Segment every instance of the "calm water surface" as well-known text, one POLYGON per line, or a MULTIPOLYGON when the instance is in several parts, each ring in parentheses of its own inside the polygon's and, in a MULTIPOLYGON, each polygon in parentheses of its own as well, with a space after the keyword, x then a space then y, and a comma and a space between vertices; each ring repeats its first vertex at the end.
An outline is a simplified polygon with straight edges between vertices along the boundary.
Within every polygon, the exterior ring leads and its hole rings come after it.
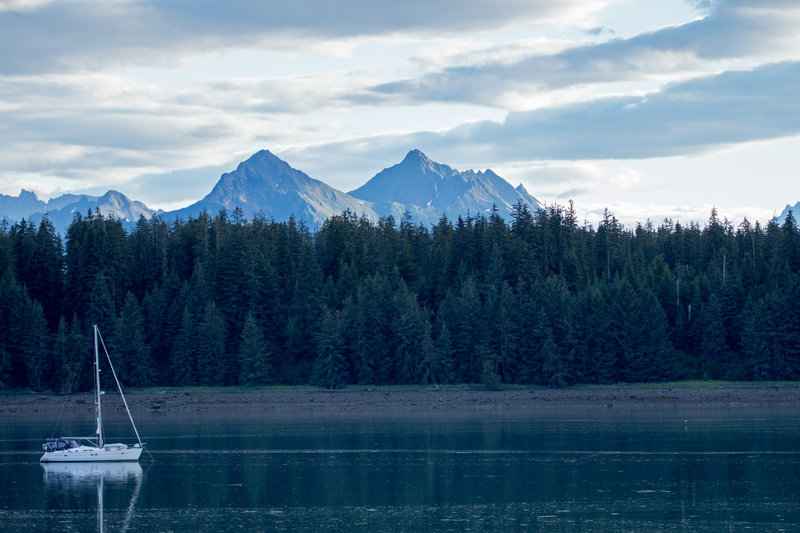
MULTIPOLYGON (((800 531, 800 414, 797 409, 656 411, 601 408, 459 414, 279 417, 255 413, 221 418, 198 414, 134 413, 154 462, 144 453, 139 464, 72 465, 40 466, 40 442, 53 431, 55 419, 24 419, 0 413, 0 531, 175 531, 606 531, 800 531)), ((85 433, 92 428, 90 415, 62 421, 60 433, 85 433)), ((106 426, 110 438, 129 439, 122 418, 106 426)))

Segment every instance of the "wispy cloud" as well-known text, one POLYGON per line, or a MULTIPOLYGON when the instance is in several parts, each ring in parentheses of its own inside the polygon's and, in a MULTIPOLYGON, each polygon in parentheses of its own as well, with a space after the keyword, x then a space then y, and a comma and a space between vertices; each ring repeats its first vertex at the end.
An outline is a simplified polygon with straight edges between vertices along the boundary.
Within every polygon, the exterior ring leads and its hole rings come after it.
POLYGON ((260 148, 268 148, 299 168, 342 189, 354 188, 416 146, 438 161, 462 168, 530 168, 526 183, 533 194, 557 200, 614 190, 620 193, 647 190, 647 176, 634 165, 595 172, 587 162, 690 156, 740 144, 800 134, 800 105, 794 93, 800 79, 800 8, 795 0, 718 0, 666 15, 646 0, 448 0, 386 4, 362 0, 291 2, 179 0, 114 0, 109 2, 30 0, 0 0, 0 192, 16 193, 21 185, 41 191, 93 191, 112 186, 159 206, 201 197, 221 173, 260 148))
POLYGON ((718 206, 708 204, 696 205, 676 205, 646 204, 626 202, 614 202, 602 204, 592 202, 576 204, 576 210, 583 221, 596 226, 603 218, 606 210, 627 226, 644 225, 650 223, 657 228, 666 222, 673 223, 679 223, 685 226, 691 223, 696 223, 702 226, 709 220, 712 209, 717 208, 719 217, 723 220, 727 219, 734 227, 742 222, 746 218, 752 223, 758 220, 765 223, 776 214, 772 211, 751 206, 730 206, 719 212, 718 206))
POLYGON ((155 0, 98 2, 85 0, 67 2, 6 2, 8 9, 0 11, 0 49, 15 52, 0 54, 0 72, 21 73, 101 69, 116 66, 143 65, 173 65, 192 56, 246 48, 290 50, 302 43, 402 34, 409 35, 431 35, 517 26, 523 24, 543 24, 567 23, 579 25, 591 14, 609 3, 603 0, 566 0, 559 2, 544 0, 441 0, 433 3, 423 0, 387 3, 367 0, 347 0, 332 2, 326 0, 265 2, 260 0, 240 0, 225 2, 198 0, 178 0, 163 2, 155 0))
POLYGON ((480 154, 488 161, 652 158, 681 154, 697 154, 729 144, 800 134, 800 101, 795 95, 800 79, 800 63, 792 62, 769 65, 746 71, 729 72, 670 85, 643 97, 618 97, 548 109, 511 113, 504 122, 485 121, 465 124, 444 132, 427 132, 362 139, 357 142, 318 146, 304 151, 312 159, 348 154, 354 158, 382 157, 388 146, 423 146, 440 153, 450 160, 466 160, 473 154, 480 154))
POLYGON ((749 2, 735 0, 716 3, 708 15, 701 19, 676 27, 670 27, 629 38, 576 46, 551 54, 542 54, 533 48, 528 56, 516 52, 516 57, 463 64, 424 74, 420 77, 381 84, 371 88, 374 93, 402 102, 459 101, 513 108, 516 100, 535 106, 535 96, 569 88, 637 81, 647 88, 647 81, 673 81, 732 68, 746 68, 769 62, 800 59, 800 37, 796 30, 800 17, 800 4, 778 0, 760 2, 755 7, 749 2))
MULTIPOLYGON (((257 143, 272 144, 288 138, 304 139, 302 128, 284 120, 282 115, 314 102, 311 98, 303 100, 299 95, 312 93, 308 84, 286 82, 279 91, 268 81, 225 81, 191 84, 155 84, 107 74, 56 74, 44 76, 23 76, 0 78, 0 102, 10 102, 0 109, 0 153, 5 164, 19 172, 59 173, 63 176, 87 175, 96 172, 112 179, 122 174, 131 177, 143 170, 154 171, 169 166, 176 168, 219 163, 257 143), (278 106, 280 100, 296 102, 278 106), (54 152, 63 156, 53 159, 54 152)), ((319 109, 326 97, 318 95, 319 109)))

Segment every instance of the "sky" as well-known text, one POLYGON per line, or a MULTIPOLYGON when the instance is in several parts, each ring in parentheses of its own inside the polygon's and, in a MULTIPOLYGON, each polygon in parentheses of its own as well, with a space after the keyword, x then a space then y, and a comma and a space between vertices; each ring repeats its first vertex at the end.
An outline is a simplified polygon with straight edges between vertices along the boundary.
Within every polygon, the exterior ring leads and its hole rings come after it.
POLYGON ((169 210, 186 206, 206 196, 220 176, 260 149, 268 149, 294 167, 344 192, 357 188, 381 170, 400 162, 409 150, 420 149, 432 159, 461 170, 490 168, 516 186, 519 182, 545 205, 574 203, 579 218, 595 225, 606 208, 624 223, 708 221, 712 207, 731 222, 767 220, 800 199, 800 4, 795 0, 409 0, 394 3, 365 0, 171 0, 0 0, 0 194, 17 195, 23 187, 46 199, 66 193, 101 194, 112 188, 153 208, 169 210))

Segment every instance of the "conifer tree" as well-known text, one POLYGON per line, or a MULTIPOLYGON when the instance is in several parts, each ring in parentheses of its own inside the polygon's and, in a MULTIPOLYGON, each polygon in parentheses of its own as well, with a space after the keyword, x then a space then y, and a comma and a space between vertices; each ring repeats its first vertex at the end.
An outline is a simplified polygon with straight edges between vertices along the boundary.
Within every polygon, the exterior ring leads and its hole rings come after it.
POLYGON ((419 305, 415 296, 408 291, 403 282, 394 297, 392 304, 393 319, 392 324, 392 334, 396 340, 396 347, 394 353, 395 367, 395 383, 419 383, 421 378, 423 361, 429 356, 426 351, 431 344, 430 337, 430 324, 427 314, 419 305))
POLYGON ((339 317, 326 308, 322 316, 322 321, 318 335, 317 348, 317 357, 314 362, 311 380, 314 385, 330 389, 338 389, 346 386, 348 370, 346 366, 347 362, 344 355, 339 326, 339 317))
POLYGON ((780 352, 775 350, 775 333, 769 322, 775 318, 771 310, 771 304, 777 303, 771 296, 767 301, 755 303, 749 306, 743 334, 743 345, 744 355, 753 378, 757 380, 773 380, 783 373, 785 365, 780 352))
POLYGON ((497 355, 491 348, 484 344, 479 344, 475 349, 475 356, 476 360, 480 361, 481 368, 480 381, 488 390, 496 390, 500 389, 501 383, 499 374, 497 372, 497 355))
POLYGON ((105 276, 99 272, 95 277, 91 289, 86 309, 77 310, 85 315, 85 327, 89 328, 93 325, 97 325, 101 332, 111 332, 111 328, 116 316, 112 294, 105 276))
POLYGON ((71 392, 79 386, 79 374, 82 369, 78 366, 85 357, 86 340, 78 336, 77 319, 74 319, 72 329, 62 315, 59 321, 51 352, 53 361, 53 370, 51 380, 51 386, 53 391, 64 394, 71 392))
POLYGON ((546 385, 559 388, 567 385, 569 380, 568 365, 556 344, 553 336, 552 331, 549 327, 545 327, 543 336, 541 340, 540 353, 538 357, 542 362, 542 376, 546 385))
POLYGON ((394 362, 392 350, 391 325, 391 288, 388 281, 384 276, 376 274, 362 281, 357 290, 355 302, 356 309, 354 313, 351 350, 355 376, 359 384, 384 384, 391 383, 394 362))
POLYGON ((196 322, 196 318, 192 316, 188 308, 184 308, 182 315, 181 326, 175 339, 172 352, 171 364, 172 382, 178 386, 196 385, 199 383, 198 376, 198 362, 199 348, 196 322))
POLYGON ((19 284, 11 271, 7 270, 0 279, 0 349, 2 349, 2 358, 0 358, 0 390, 27 386, 29 371, 26 360, 29 355, 30 340, 27 336, 29 329, 28 318, 31 302, 23 286, 19 284))
POLYGON ((49 389, 53 374, 54 367, 50 349, 50 341, 47 329, 47 324, 42 305, 36 300, 30 302, 26 315, 25 348, 25 355, 28 372, 28 385, 31 389, 39 391, 49 389))
POLYGON ((787 213, 787 215, 781 228, 782 240, 782 254, 789 271, 795 273, 800 272, 800 232, 798 228, 797 222, 791 209, 787 213))
POLYGON ((155 384, 155 370, 150 351, 150 347, 146 342, 144 330, 144 317, 140 306, 133 293, 129 292, 126 296, 120 314, 115 323, 113 334, 109 339, 109 344, 118 362, 115 366, 117 366, 120 379, 131 387, 145 387, 155 384))
MULTIPOLYGON (((506 224, 495 207, 489 215, 465 213, 453 223, 444 216, 430 229, 405 214, 398 225, 392 216, 375 223, 347 212, 332 218, 316 234, 294 219, 277 223, 261 215, 248 222, 241 213, 208 215, 170 224, 141 220, 129 235, 119 222, 92 212, 77 215, 62 244, 49 222, 0 224, 0 379, 4 388, 64 389, 76 358, 85 356, 90 324, 97 323, 112 343, 118 343, 116 328, 131 322, 132 295, 143 318, 141 350, 151 352, 153 381, 167 385, 197 384, 201 368, 203 384, 230 384, 249 381, 244 347, 261 344, 247 318, 251 312, 273 359, 275 381, 308 384, 319 355, 324 308, 337 318, 339 351, 345 359, 345 383, 480 382, 488 368, 504 382, 549 384, 663 380, 673 378, 800 379, 797 302, 799 235, 793 213, 784 222, 742 223, 735 228, 714 210, 705 225, 665 221, 656 229, 650 221, 628 230, 607 211, 596 230, 588 223, 578 226, 574 209, 555 205, 533 212, 520 201, 506 224)), ((89 371, 81 372, 76 389, 88 389, 91 383, 89 371)), ((127 363, 147 358, 125 356, 119 367, 128 380, 127 363)))
POLYGON ((246 317, 242 331, 239 349, 240 370, 239 383, 246 385, 262 385, 272 382, 274 378, 274 372, 272 364, 272 352, 255 317, 254 313, 250 312, 246 317))
POLYGON ((483 369, 483 362, 479 359, 475 347, 481 344, 486 344, 486 331, 482 313, 482 307, 478 291, 472 276, 468 276, 462 286, 458 297, 448 297, 442 304, 439 311, 448 326, 451 336, 453 355, 453 369, 459 382, 478 383, 483 369))
POLYGON ((205 306, 197 335, 197 370, 198 380, 201 385, 232 385, 238 373, 238 369, 234 367, 232 358, 226 351, 226 331, 224 318, 214 302, 208 302, 205 306))
POLYGON ((434 341, 433 349, 429 357, 424 363, 425 368, 423 372, 423 382, 428 383, 449 383, 453 381, 453 351, 451 337, 448 329, 446 323, 440 321, 439 332, 434 341))
POLYGON ((720 379, 724 376, 723 363, 729 359, 729 352, 719 298, 716 293, 711 295, 703 311, 703 320, 702 349, 706 376, 713 379, 720 379))
POLYGON ((296 241, 297 267, 289 289, 291 298, 287 315, 286 342, 284 354, 287 360, 284 364, 289 367, 290 382, 308 382, 308 376, 316 356, 315 344, 309 341, 315 339, 320 326, 320 310, 322 306, 322 276, 306 231, 301 224, 297 234, 292 237, 296 241))
POLYGON ((497 372, 501 382, 512 382, 517 369, 519 349, 518 327, 517 323, 519 316, 518 303, 513 290, 508 283, 504 283, 499 296, 494 324, 495 343, 498 348, 497 353, 497 372))
POLYGON ((64 267, 63 248, 61 239, 57 234, 52 222, 45 216, 42 220, 33 241, 33 255, 29 269, 30 280, 26 284, 31 298, 40 302, 49 326, 55 327, 61 315, 64 267))

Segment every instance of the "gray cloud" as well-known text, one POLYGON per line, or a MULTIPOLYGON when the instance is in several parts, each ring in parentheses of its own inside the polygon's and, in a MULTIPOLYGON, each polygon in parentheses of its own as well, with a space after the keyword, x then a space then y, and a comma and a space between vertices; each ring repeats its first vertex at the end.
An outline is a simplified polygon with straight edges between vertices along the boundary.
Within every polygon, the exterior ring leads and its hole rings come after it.
POLYGON ((208 0, 192 0, 121 2, 79 1, 46 3, 18 11, 0 11, 0 71, 7 73, 23 73, 78 70, 92 70, 121 65, 172 65, 184 56, 247 47, 291 49, 291 43, 403 33, 422 35, 493 29, 524 23, 548 23, 573 12, 584 0, 553 2, 546 0, 497 0, 491 3, 480 0, 408 0, 404 2, 376 2, 369 0, 315 1, 275 0, 242 0, 223 2, 208 0))
MULTIPOLYGON (((337 140, 381 129, 357 127, 358 115, 375 108, 440 101, 504 105, 504 94, 558 93, 552 102, 568 91, 602 83, 619 83, 627 89, 649 90, 666 81, 720 71, 733 65, 742 70, 779 57, 797 61, 794 20, 782 10, 796 9, 796 1, 718 1, 704 19, 631 38, 572 48, 555 54, 520 57, 519 47, 537 46, 525 39, 484 51, 466 50, 455 67, 415 79, 374 86, 390 69, 320 72, 307 76, 262 78, 257 67, 250 79, 215 80, 151 79, 85 72, 126 65, 169 66, 203 53, 224 54, 238 48, 291 49, 315 42, 402 33, 416 37, 443 35, 472 42, 475 32, 498 30, 516 24, 533 25, 566 16, 582 4, 598 6, 597 0, 522 0, 383 3, 352 0, 337 3, 326 0, 216 3, 209 1, 76 2, 32 2, 15 12, 0 9, 0 138, 3 178, 24 173, 99 184, 113 179, 130 181, 130 193, 151 203, 177 189, 179 198, 191 196, 192 183, 219 178, 223 163, 250 149, 269 148, 316 178, 351 189, 416 147, 447 164, 481 167, 523 161, 641 158, 700 153, 725 145, 800 133, 800 104, 795 94, 800 78, 800 63, 785 62, 672 84, 647 95, 610 98, 542 110, 510 113, 504 122, 472 122, 445 131, 382 135, 302 148, 333 134, 337 140)), ((387 113, 386 130, 404 128, 392 122, 391 108, 387 113)), ((582 186, 576 179, 558 189, 582 186)), ((457 124, 462 116, 441 123, 457 124)))
POLYGON ((538 111, 511 113, 503 123, 485 121, 466 124, 442 133, 426 132, 404 135, 375 137, 352 142, 324 145, 299 151, 292 156, 315 167, 317 163, 332 162, 328 169, 351 168, 366 160, 384 161, 397 159, 397 154, 388 159, 390 149, 417 147, 436 154, 444 161, 469 161, 482 160, 486 162, 546 160, 620 159, 647 158, 703 153, 726 145, 800 134, 800 100, 796 96, 796 89, 800 84, 800 62, 767 65, 750 71, 730 72, 671 85, 645 97, 620 97, 538 111))
POLYGON ((674 74, 712 71, 720 67, 707 65, 711 62, 776 54, 785 59, 796 59, 796 44, 787 45, 796 35, 796 19, 787 15, 786 10, 798 10, 796 3, 782 0, 762 1, 755 7, 743 0, 729 0, 716 3, 707 17, 681 26, 668 28, 627 39, 615 39, 607 42, 576 47, 551 55, 533 55, 513 61, 496 61, 473 65, 456 66, 411 79, 385 83, 372 88, 372 92, 389 97, 399 102, 457 101, 503 106, 504 93, 554 90, 581 85, 633 81, 674 74))

